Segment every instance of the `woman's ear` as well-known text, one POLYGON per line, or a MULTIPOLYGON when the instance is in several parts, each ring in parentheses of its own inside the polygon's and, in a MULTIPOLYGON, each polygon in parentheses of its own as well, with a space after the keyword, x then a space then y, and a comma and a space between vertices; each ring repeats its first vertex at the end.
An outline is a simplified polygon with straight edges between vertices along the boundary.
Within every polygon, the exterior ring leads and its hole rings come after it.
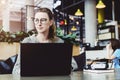
POLYGON ((50 26, 54 25, 53 24, 53 20, 50 20, 50 26))

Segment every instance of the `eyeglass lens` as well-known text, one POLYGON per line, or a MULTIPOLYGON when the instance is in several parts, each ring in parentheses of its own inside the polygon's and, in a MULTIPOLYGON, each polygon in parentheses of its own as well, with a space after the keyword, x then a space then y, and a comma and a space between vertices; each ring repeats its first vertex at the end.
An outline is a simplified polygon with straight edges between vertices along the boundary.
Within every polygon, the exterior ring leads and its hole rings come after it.
POLYGON ((42 23, 46 23, 47 19, 46 18, 42 18, 40 19, 36 18, 35 17, 34 22, 39 23, 39 22, 42 23))

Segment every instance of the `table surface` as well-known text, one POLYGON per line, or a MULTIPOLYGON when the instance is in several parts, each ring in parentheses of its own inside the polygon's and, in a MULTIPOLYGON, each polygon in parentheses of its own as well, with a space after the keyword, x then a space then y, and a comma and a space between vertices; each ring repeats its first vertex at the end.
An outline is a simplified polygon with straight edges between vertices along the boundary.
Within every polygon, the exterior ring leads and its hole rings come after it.
POLYGON ((68 76, 46 76, 32 77, 20 77, 19 75, 5 74, 1 74, 0 76, 0 80, 120 80, 120 69, 118 70, 114 71, 116 72, 104 73, 95 73, 89 72, 79 71, 73 72, 68 76))

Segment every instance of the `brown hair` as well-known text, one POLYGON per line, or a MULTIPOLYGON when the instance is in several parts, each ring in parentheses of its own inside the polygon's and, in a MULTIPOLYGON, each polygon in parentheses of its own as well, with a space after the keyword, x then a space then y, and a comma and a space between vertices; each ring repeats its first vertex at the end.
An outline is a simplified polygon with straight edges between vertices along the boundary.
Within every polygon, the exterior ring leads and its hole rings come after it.
MULTIPOLYGON (((52 11, 50 9, 46 8, 38 8, 36 12, 44 12, 48 14, 49 20, 53 20, 54 21, 54 17, 52 11)), ((54 37, 56 34, 55 33, 56 27, 54 23, 54 22, 53 22, 49 29, 48 39, 54 39, 54 37)))
POLYGON ((120 41, 116 39, 112 39, 110 40, 112 48, 114 51, 119 48, 120 48, 120 41))

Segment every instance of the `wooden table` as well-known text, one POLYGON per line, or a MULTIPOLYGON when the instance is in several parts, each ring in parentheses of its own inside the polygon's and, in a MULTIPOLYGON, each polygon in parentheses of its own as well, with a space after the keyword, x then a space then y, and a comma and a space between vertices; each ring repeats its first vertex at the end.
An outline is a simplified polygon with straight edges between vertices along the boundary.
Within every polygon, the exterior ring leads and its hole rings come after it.
POLYGON ((1 74, 0 76, 0 80, 120 80, 120 68, 119 70, 115 70, 115 72, 107 73, 98 73, 100 74, 96 73, 87 72, 79 71, 73 72, 68 76, 46 76, 32 77, 20 77, 19 75, 5 74, 1 74))

